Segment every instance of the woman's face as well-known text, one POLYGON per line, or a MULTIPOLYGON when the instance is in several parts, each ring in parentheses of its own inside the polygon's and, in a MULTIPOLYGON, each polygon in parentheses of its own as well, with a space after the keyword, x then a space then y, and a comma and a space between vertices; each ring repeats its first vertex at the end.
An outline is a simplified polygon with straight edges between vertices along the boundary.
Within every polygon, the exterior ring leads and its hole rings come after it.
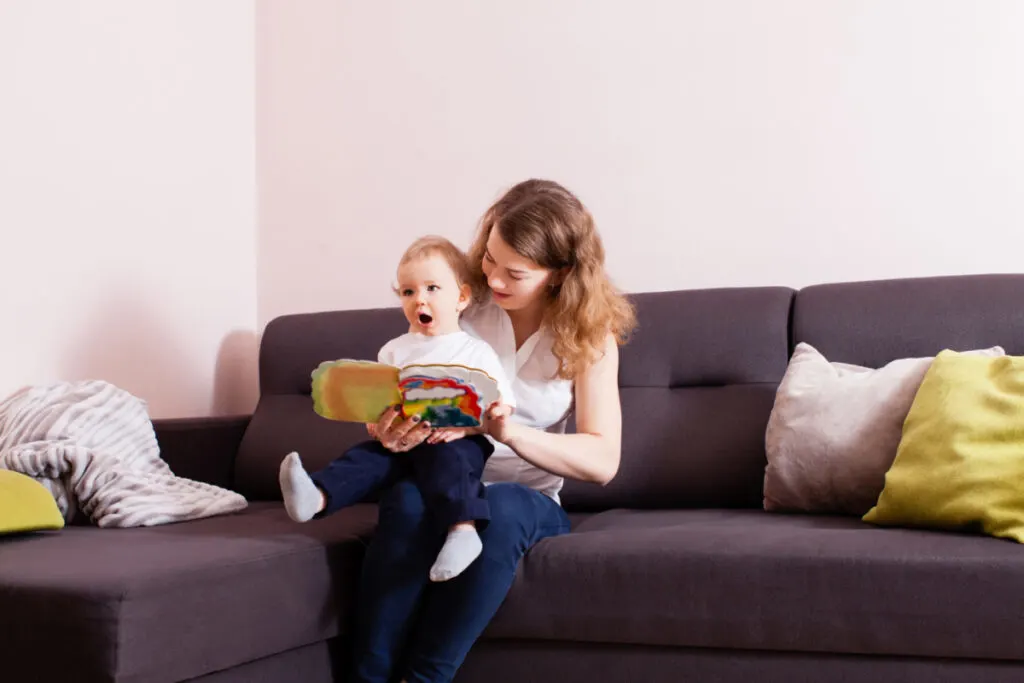
POLYGON ((495 302, 507 311, 522 310, 542 302, 553 276, 553 272, 518 254, 500 236, 499 231, 495 225, 491 230, 486 246, 482 267, 495 302))

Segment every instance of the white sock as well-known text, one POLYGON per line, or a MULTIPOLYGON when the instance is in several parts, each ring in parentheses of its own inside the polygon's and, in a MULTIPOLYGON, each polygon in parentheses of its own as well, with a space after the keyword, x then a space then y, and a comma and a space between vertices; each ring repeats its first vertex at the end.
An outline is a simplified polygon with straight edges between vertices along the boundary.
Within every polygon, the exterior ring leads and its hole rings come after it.
POLYGON ((451 529, 443 546, 429 574, 430 580, 436 582, 447 581, 459 575, 479 556, 482 550, 482 542, 477 531, 474 527, 461 527, 451 529))
POLYGON ((279 481, 287 513, 294 520, 298 522, 306 522, 322 509, 324 502, 323 494, 304 469, 297 453, 293 451, 282 461, 279 472, 279 481))

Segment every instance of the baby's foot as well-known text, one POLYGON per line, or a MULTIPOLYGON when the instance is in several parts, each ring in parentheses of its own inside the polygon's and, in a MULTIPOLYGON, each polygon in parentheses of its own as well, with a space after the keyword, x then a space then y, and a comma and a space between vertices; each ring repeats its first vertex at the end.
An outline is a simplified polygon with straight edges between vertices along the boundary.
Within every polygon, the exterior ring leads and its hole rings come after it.
POLYGON ((323 494, 303 468, 297 452, 292 452, 282 461, 279 472, 279 481, 287 513, 294 520, 298 522, 308 521, 324 507, 323 494))
POLYGON ((480 554, 482 550, 482 542, 474 526, 455 527, 450 530, 446 540, 429 574, 430 580, 436 582, 442 582, 454 578, 463 572, 480 554))

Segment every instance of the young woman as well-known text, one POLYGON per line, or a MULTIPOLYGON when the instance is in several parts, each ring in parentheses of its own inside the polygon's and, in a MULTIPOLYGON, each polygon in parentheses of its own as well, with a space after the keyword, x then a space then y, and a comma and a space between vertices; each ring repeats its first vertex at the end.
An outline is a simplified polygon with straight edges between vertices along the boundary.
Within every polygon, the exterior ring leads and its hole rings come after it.
MULTIPOLYGON (((612 286, 604 270, 604 250, 590 213, 570 191, 552 181, 528 180, 513 187, 485 213, 469 256, 475 270, 475 305, 462 316, 465 330, 492 345, 511 380, 517 407, 493 406, 485 426, 496 447, 484 471, 491 521, 481 535, 483 552, 460 576, 444 583, 431 583, 428 574, 445 536, 429 533, 424 501, 414 482, 402 480, 381 497, 378 528, 367 551, 360 587, 355 640, 356 681, 385 683, 399 677, 407 683, 450 682, 468 652, 504 600, 524 552, 543 539, 569 532, 569 520, 560 505, 559 494, 564 478, 607 484, 615 476, 620 462, 621 416, 618 388, 618 347, 636 324, 632 307, 612 286), (577 433, 565 434, 565 426, 571 411, 575 410, 577 433)), ((383 415, 375 431, 382 445, 396 454, 408 451, 432 435, 429 426, 401 420, 390 412, 383 415)))

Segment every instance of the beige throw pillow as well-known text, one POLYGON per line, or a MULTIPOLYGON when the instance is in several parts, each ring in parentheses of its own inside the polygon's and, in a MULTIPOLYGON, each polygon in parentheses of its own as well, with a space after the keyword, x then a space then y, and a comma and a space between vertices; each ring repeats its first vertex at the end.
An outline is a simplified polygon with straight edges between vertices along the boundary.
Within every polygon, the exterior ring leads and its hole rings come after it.
MULTIPOLYGON (((885 483, 885 474, 892 464, 901 439, 903 424, 933 357, 900 359, 876 369, 829 361, 810 344, 800 343, 796 347, 776 396, 766 433, 767 464, 764 483, 764 509, 770 511, 796 511, 845 514, 862 516, 876 503, 885 483)), ((967 352, 991 356, 1006 355, 1001 346, 967 352)))

